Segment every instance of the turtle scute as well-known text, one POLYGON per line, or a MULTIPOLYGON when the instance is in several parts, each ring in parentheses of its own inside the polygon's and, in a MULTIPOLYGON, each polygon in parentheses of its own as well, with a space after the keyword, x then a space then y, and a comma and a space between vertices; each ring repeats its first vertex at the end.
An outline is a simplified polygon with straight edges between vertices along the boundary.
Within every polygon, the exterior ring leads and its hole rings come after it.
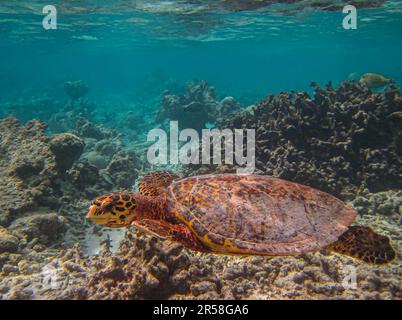
POLYGON ((337 240, 348 228, 355 218, 357 212, 338 199, 326 193, 298 184, 267 176, 224 174, 218 174, 185 178, 175 182, 169 188, 173 200, 177 202, 177 214, 180 220, 187 224, 202 242, 216 252, 227 253, 277 255, 294 255, 323 248, 337 240))

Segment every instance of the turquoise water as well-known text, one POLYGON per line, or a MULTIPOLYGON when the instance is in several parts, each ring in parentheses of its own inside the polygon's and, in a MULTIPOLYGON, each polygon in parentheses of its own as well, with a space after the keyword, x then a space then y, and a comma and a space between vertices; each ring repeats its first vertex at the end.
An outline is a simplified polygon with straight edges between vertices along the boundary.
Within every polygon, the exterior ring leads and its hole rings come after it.
MULTIPOLYGON (((358 1, 356 31, 342 28, 344 0, 289 0, 285 1, 245 0, 136 0, 53 0, 57 10, 57 30, 44 30, 42 9, 49 1, 0 0, 0 173, 3 180, 0 189, 0 299, 145 299, 159 297, 170 299, 310 299, 401 299, 400 280, 402 276, 400 248, 402 201, 402 101, 398 87, 402 87, 402 1, 358 1), (330 193, 353 206, 358 214, 354 223, 371 228, 377 233, 370 246, 362 237, 363 251, 378 256, 385 252, 386 265, 371 265, 345 256, 361 258, 351 251, 337 256, 312 252, 302 256, 266 260, 225 256, 209 260, 209 254, 189 255, 166 249, 170 239, 154 247, 154 238, 145 236, 127 221, 142 210, 143 193, 124 209, 115 197, 97 197, 117 192, 135 191, 145 174, 152 171, 173 171, 180 177, 233 171, 230 166, 188 165, 174 162, 160 164, 150 161, 149 152, 153 140, 146 137, 152 129, 170 129, 168 120, 178 121, 177 128, 193 128, 195 136, 204 128, 255 129, 256 141, 248 150, 255 151, 255 173, 293 181, 330 193), (358 267, 358 289, 342 289, 344 266, 358 267), (368 89, 366 83, 340 83, 346 80, 358 82, 365 73, 375 73, 393 81, 368 89), (388 239, 398 255, 392 263, 388 239), (278 94, 306 90, 310 95, 278 94), (126 233, 126 228, 111 229, 106 226, 128 226, 132 232, 126 233), (160 270, 159 275, 143 276, 150 270, 160 270), (212 291, 199 296, 195 293, 210 287, 212 291), (277 95, 252 108, 271 93, 277 95), (115 256, 126 264, 123 268, 110 256, 115 256), (326 89, 315 88, 315 98, 312 81, 326 89), (128 215, 118 215, 118 225, 115 209, 128 215), (386 237, 375 243, 379 234, 386 237)), ((306 188, 290 187, 289 200, 281 202, 282 182, 276 190, 274 185, 267 214, 276 228, 276 220, 287 220, 304 212, 316 234, 311 211, 320 210, 314 219, 325 220, 335 206, 340 211, 336 200, 315 204, 306 188), (304 189, 308 196, 297 196, 304 189)), ((219 221, 222 208, 246 208, 244 213, 229 218, 228 225, 255 227, 255 239, 260 239, 257 230, 272 230, 267 225, 251 219, 269 202, 258 202, 247 185, 235 182, 240 186, 234 202, 207 213, 219 221)), ((183 230, 177 239, 182 240, 195 233, 172 214, 159 213, 162 203, 148 200, 155 216, 144 221, 160 223, 160 232, 183 230)), ((306 235, 303 219, 296 218, 288 233, 306 235)), ((170 130, 169 147, 186 144, 182 138, 179 143, 170 130)), ((225 186, 220 194, 213 182, 212 196, 231 194, 225 186)), ((288 243, 275 233, 267 243, 288 243)), ((336 234, 326 227, 322 230, 332 237, 336 234)), ((342 227, 349 218, 336 224, 342 227)), ((340 218, 327 219, 335 224, 340 218)))
POLYGON ((216 87, 219 96, 231 95, 247 106, 270 93, 285 90, 308 90, 312 80, 324 85, 331 80, 336 84, 354 74, 373 72, 383 74, 399 83, 402 79, 402 31, 401 6, 399 1, 387 1, 383 7, 372 9, 358 9, 358 30, 345 30, 341 27, 344 15, 340 10, 329 12, 308 8, 291 10, 291 6, 280 6, 268 7, 255 11, 228 12, 221 8, 205 7, 205 1, 132 1, 127 2, 117 1, 107 5, 99 1, 75 1, 70 4, 63 4, 59 0, 58 15, 58 29, 46 31, 42 28, 42 8, 46 1, 10 1, 0 5, 0 98, 4 100, 45 93, 63 99, 63 82, 80 78, 90 87, 90 99, 99 102, 109 99, 122 101, 163 92, 162 86, 154 91, 145 85, 150 77, 171 78, 180 86, 190 80, 203 79, 216 87))

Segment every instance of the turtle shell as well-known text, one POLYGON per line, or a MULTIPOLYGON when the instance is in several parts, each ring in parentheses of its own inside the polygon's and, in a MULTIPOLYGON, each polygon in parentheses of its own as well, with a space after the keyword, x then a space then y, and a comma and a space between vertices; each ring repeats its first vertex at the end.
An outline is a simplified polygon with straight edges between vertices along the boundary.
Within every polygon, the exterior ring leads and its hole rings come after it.
POLYGON ((338 199, 328 194, 306 186, 267 176, 224 174, 196 176, 175 181, 169 188, 170 195, 176 204, 176 214, 211 251, 224 253, 241 254, 280 255, 295 255, 306 252, 318 250, 336 241, 348 228, 355 218, 357 212, 338 199))

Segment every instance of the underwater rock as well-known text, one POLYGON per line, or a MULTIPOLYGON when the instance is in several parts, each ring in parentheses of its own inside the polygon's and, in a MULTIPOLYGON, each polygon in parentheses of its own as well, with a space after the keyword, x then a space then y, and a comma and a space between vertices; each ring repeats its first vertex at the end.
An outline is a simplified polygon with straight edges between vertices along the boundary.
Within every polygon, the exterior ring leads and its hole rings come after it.
POLYGON ((96 143, 95 148, 94 146, 95 151, 102 155, 109 157, 112 157, 118 150, 122 148, 122 144, 116 141, 112 141, 108 140, 104 139, 106 140, 102 140, 96 143))
POLYGON ((75 163, 71 169, 69 170, 68 174, 73 184, 80 190, 84 192, 86 196, 90 197, 100 193, 102 189, 103 190, 107 190, 112 188, 113 184, 107 180, 106 180, 99 174, 99 170, 94 166, 87 161, 83 160, 75 163))
POLYGON ((100 140, 105 138, 101 130, 92 123, 88 121, 85 121, 85 123, 79 124, 78 123, 79 129, 79 135, 86 138, 93 138, 97 140, 100 140))
POLYGON ((45 132, 46 124, 38 121, 29 121, 26 125, 22 126, 17 119, 11 117, 5 119, 0 122, 0 150, 1 154, 0 161, 0 170, 2 177, 2 182, 0 185, 0 205, 2 209, 0 213, 0 225, 6 226, 16 217, 28 208, 33 208, 38 205, 40 199, 53 193, 52 185, 57 176, 57 167, 55 157, 50 149, 45 132))
POLYGON ((79 159, 83 151, 85 145, 83 140, 77 136, 69 133, 55 135, 50 141, 50 148, 55 155, 57 165, 59 170, 63 172, 71 168, 74 162, 79 159))
POLYGON ((17 238, 10 233, 6 228, 0 226, 0 254, 6 252, 15 252, 17 251, 19 246, 19 242, 17 238))
POLYGON ((351 203, 356 209, 360 215, 368 214, 373 215, 377 214, 397 217, 402 215, 402 191, 395 191, 389 190, 383 192, 362 194, 356 197, 351 203))
POLYGON ((95 166, 98 170, 106 168, 109 162, 108 159, 103 156, 97 152, 96 151, 92 151, 87 154, 87 156, 88 162, 93 166, 95 166))
POLYGON ((402 98, 398 89, 392 86, 383 93, 373 93, 363 86, 352 82, 343 82, 336 90, 330 84, 324 89, 312 83, 315 90, 314 97, 302 92, 282 93, 276 96, 271 95, 251 109, 241 111, 220 124, 220 128, 247 128, 256 130, 256 172, 270 175, 305 184, 327 192, 344 199, 353 199, 360 187, 367 188, 371 192, 402 188, 402 122, 395 118, 388 116, 402 110, 402 98))
POLYGON ((102 170, 102 173, 107 175, 116 187, 126 189, 131 189, 135 182, 138 175, 138 160, 135 155, 133 151, 121 151, 115 154, 106 168, 107 169, 102 170))
POLYGON ((63 112, 53 113, 48 122, 49 128, 50 131, 54 134, 67 132, 72 129, 75 128, 75 124, 77 120, 77 117, 75 113, 76 112, 63 112))
POLYGON ((71 100, 77 100, 81 99, 87 94, 89 90, 87 86, 80 80, 76 81, 70 81, 65 83, 64 86, 65 91, 68 96, 69 96, 71 100))
POLYGON ((26 240, 24 241, 29 242, 37 238, 39 242, 46 245, 51 244, 53 240, 57 239, 59 237, 65 232, 67 227, 66 222, 64 218, 54 213, 47 214, 36 214, 25 217, 21 217, 17 219, 9 226, 8 230, 20 238, 26 240))

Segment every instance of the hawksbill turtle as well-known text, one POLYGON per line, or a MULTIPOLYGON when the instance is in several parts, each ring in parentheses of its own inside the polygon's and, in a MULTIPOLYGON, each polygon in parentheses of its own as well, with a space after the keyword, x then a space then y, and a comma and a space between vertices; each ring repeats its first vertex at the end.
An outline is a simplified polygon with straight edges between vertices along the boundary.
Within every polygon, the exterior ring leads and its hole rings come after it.
POLYGON ((178 242, 190 249, 207 253, 278 256, 295 255, 326 249, 362 260, 368 263, 381 264, 389 262, 395 258, 395 253, 388 238, 376 233, 368 227, 358 226, 351 226, 357 214, 355 210, 330 194, 299 184, 268 176, 250 175, 222 174, 194 176, 181 179, 171 173, 163 172, 153 172, 145 175, 139 186, 139 193, 123 192, 100 197, 91 203, 87 216, 96 223, 113 228, 127 227, 134 225, 157 236, 178 242))

